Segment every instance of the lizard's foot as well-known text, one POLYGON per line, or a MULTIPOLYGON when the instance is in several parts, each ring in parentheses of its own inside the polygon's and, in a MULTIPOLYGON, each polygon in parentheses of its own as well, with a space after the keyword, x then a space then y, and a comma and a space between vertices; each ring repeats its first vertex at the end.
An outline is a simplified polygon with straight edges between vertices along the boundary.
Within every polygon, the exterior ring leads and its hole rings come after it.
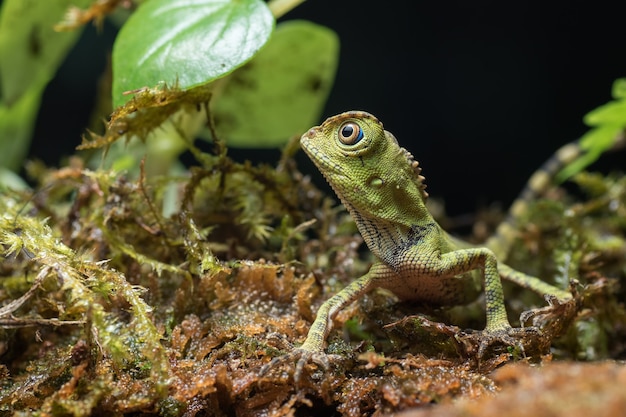
POLYGON ((269 363, 261 367, 258 375, 262 376, 266 375, 269 371, 278 367, 284 364, 295 364, 295 370, 293 375, 294 381, 296 384, 300 381, 306 366, 310 363, 314 363, 326 371, 330 369, 331 363, 338 361, 343 357, 340 355, 326 354, 324 351, 316 351, 300 348, 294 348, 292 351, 284 355, 273 358, 269 363))
POLYGON ((536 352, 543 353, 548 352, 551 345, 554 339, 564 334, 571 325, 577 316, 582 306, 582 298, 576 293, 574 297, 566 300, 558 299, 553 296, 546 296, 546 300, 550 306, 535 309, 523 312, 520 316, 520 322, 525 324, 530 323, 532 327, 541 329, 541 335, 533 340, 531 348, 536 352))
POLYGON ((461 343, 464 348, 466 356, 475 356, 478 360, 482 359, 489 348, 493 346, 496 349, 495 345, 505 346, 507 349, 511 347, 515 348, 520 356, 525 357, 529 347, 534 346, 535 340, 541 337, 541 331, 535 327, 516 328, 510 327, 505 327, 501 329, 465 332, 457 333, 456 340, 461 343))
POLYGON ((547 295, 545 296, 548 306, 523 312, 520 316, 520 323, 529 323, 533 326, 541 328, 545 332, 549 332, 557 336, 563 333, 569 326, 578 313, 582 305, 582 298, 576 291, 573 298, 565 299, 560 299, 554 296, 547 295))

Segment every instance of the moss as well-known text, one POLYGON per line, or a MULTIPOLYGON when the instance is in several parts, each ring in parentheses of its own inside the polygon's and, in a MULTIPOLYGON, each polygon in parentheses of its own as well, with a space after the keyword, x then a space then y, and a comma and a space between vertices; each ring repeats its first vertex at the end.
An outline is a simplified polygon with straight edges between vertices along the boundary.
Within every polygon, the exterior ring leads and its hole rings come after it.
MULTIPOLYGON (((186 177, 128 179, 116 172, 87 170, 76 158, 65 168, 30 167, 39 185, 35 194, 9 193, 0 200, 0 240, 3 252, 0 292, 1 356, 0 411, 56 415, 140 414, 183 415, 286 415, 325 412, 351 416, 389 413, 424 404, 447 403, 453 399, 492 397, 503 383, 488 372, 512 359, 511 352, 495 350, 479 364, 461 341, 462 328, 479 326, 464 307, 455 308, 462 314, 399 303, 386 291, 375 291, 339 314, 327 351, 337 359, 328 370, 307 363, 301 380, 295 385, 291 366, 278 366, 261 376, 260 368, 303 341, 319 304, 367 269, 370 257, 359 253, 360 240, 350 218, 298 171, 289 151, 276 167, 233 162, 220 147, 213 155, 194 150, 200 162, 186 177), (179 209, 167 217, 161 209, 166 206, 179 209), (175 183, 175 198, 163 190, 175 183)), ((518 359, 539 362, 554 358, 588 360, 624 358, 626 312, 620 300, 624 298, 626 181, 623 176, 585 176, 576 180, 589 195, 578 202, 565 194, 532 206, 510 262, 562 282, 567 278, 577 278, 578 305, 553 305, 533 311, 524 317, 545 327, 534 352, 517 353, 518 359)), ((526 310, 541 303, 516 290, 507 297, 512 311, 526 310)))

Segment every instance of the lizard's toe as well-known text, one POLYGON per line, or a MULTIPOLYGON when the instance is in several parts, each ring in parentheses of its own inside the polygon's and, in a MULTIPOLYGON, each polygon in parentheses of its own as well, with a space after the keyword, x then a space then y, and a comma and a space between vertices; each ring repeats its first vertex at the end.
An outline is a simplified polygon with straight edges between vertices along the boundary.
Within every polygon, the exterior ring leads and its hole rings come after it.
POLYGON ((315 351, 299 348, 294 348, 291 352, 274 358, 260 369, 259 374, 260 376, 264 376, 273 369, 277 368, 283 365, 290 365, 295 367, 293 373, 293 379, 296 384, 300 382, 306 366, 312 363, 318 366, 324 371, 326 371, 330 369, 332 363, 339 361, 342 357, 338 355, 327 354, 322 351, 315 351))
POLYGON ((575 297, 566 300, 551 296, 546 296, 546 300, 549 305, 545 307, 535 309, 523 312, 520 316, 520 323, 531 323, 532 326, 538 327, 559 335, 567 329, 572 320, 576 317, 582 306, 582 297, 575 293, 575 297))
POLYGON ((518 328, 509 327, 501 329, 477 331, 468 333, 463 331, 455 338, 465 346, 467 356, 474 356, 479 360, 485 357, 487 352, 492 348, 495 353, 504 349, 514 348, 519 356, 523 357, 526 355, 527 347, 534 345, 534 340, 541 336, 541 331, 535 327, 530 327, 518 328))

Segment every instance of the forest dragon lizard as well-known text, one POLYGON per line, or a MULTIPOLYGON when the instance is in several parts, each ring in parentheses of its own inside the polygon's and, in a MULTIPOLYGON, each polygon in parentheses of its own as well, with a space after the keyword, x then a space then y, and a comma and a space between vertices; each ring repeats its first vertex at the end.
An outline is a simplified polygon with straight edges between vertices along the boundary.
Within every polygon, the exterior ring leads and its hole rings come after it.
MULTIPOLYGON (((418 301, 441 306, 465 304, 475 299, 484 287, 486 308, 486 326, 481 333, 482 341, 481 350, 487 345, 498 341, 510 345, 516 343, 516 337, 535 329, 511 327, 506 312, 501 277, 542 295, 548 295, 562 301, 573 298, 569 292, 513 269, 498 260, 493 250, 487 247, 477 247, 449 235, 437 223, 427 209, 424 177, 419 174, 421 170, 411 154, 399 145, 394 136, 371 114, 360 111, 351 111, 328 118, 322 125, 311 128, 301 138, 302 148, 320 170, 353 218, 367 246, 377 259, 366 274, 352 282, 342 290, 322 304, 303 344, 286 356, 297 357, 296 380, 308 359, 327 367, 328 361, 323 349, 335 315, 348 304, 375 288, 387 288, 400 299, 418 301)), ((577 144, 563 146, 530 180, 525 191, 512 207, 510 215, 512 219, 523 210, 529 195, 546 188, 554 171, 582 153, 577 144)), ((504 222, 487 245, 493 247, 504 242, 511 222, 504 222)))

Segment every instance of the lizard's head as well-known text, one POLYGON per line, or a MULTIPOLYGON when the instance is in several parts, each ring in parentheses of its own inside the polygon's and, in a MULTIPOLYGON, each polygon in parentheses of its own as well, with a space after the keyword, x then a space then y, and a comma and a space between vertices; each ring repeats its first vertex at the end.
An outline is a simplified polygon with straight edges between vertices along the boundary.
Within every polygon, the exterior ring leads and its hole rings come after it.
POLYGON ((395 137, 389 132, 384 130, 382 123, 375 116, 363 111, 350 111, 329 118, 320 125, 310 129, 301 138, 302 148, 322 172, 335 191, 343 199, 353 200, 350 195, 368 192, 367 188, 381 187, 401 176, 400 172, 407 172, 407 176, 417 185, 423 199, 427 197, 423 176, 419 175, 421 169, 410 153, 399 146, 395 137))
POLYGON ((322 125, 311 128, 300 138, 303 149, 318 167, 324 175, 331 176, 334 181, 341 180, 337 177, 343 177, 352 178, 360 172, 359 163, 364 157, 368 158, 381 153, 376 151, 377 146, 384 145, 386 141, 382 124, 371 114, 360 111, 351 111, 331 117, 324 121, 322 125))

